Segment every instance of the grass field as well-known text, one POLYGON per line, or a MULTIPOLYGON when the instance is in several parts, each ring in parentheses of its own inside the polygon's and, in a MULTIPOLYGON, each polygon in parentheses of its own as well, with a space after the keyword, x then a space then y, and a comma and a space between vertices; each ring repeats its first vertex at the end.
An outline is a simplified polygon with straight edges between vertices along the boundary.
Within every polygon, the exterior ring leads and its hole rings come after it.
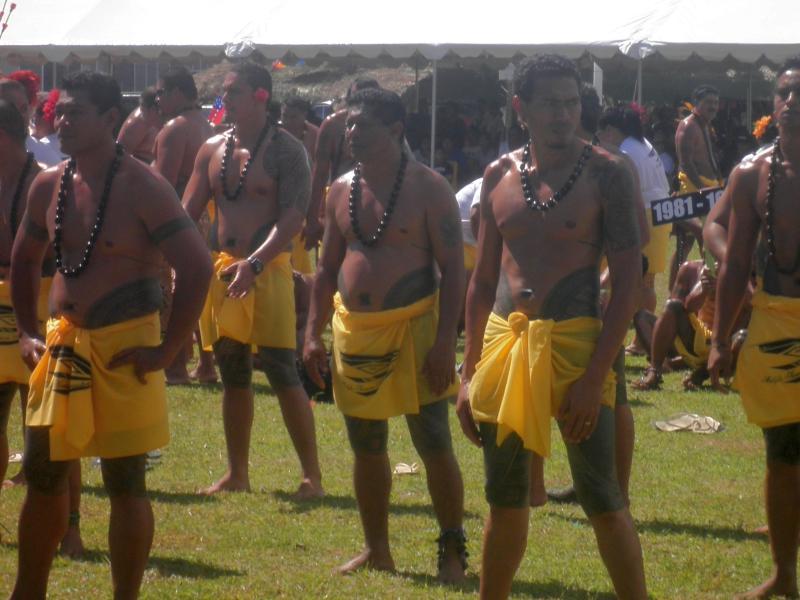
MULTIPOLYGON (((327 497, 310 504, 298 504, 289 497, 298 482, 298 466, 271 390, 259 375, 251 457, 253 493, 198 497, 195 490, 214 481, 223 471, 225 459, 220 410, 221 387, 190 386, 170 389, 171 442, 148 478, 156 519, 156 536, 142 591, 142 598, 473 598, 477 589, 481 550, 480 535, 487 506, 483 498, 482 454, 468 443, 451 417, 455 448, 465 480, 466 527, 471 555, 468 586, 460 591, 438 586, 435 580, 435 539, 438 534, 423 474, 395 477, 389 527, 398 574, 361 573, 345 577, 331 575, 331 570, 361 549, 362 536, 351 484, 352 459, 342 419, 333 405, 316 405, 314 412, 327 497)), ((763 444, 759 430, 746 424, 737 395, 681 392, 680 373, 666 375, 663 392, 629 392, 638 430, 631 488, 632 510, 641 537, 650 592, 654 598, 727 598, 763 580, 771 570, 767 540, 752 530, 763 523, 763 444), (725 424, 725 431, 711 436, 656 432, 651 423, 683 410, 712 416, 725 424)), ((578 506, 548 505, 531 513, 528 550, 515 581, 514 598, 612 598, 610 583, 598 555, 591 529, 578 506)), ((50 598, 109 598, 111 589, 106 536, 108 505, 98 469, 84 459, 83 537, 89 551, 85 561, 55 560, 50 581, 50 598)), ((13 489, 0 494, 0 523, 10 530, 0 545, 0 596, 10 592, 16 569, 16 521, 24 491, 13 489)), ((419 462, 402 419, 392 422, 389 454, 392 462, 419 462)), ((556 442, 554 455, 546 466, 546 480, 552 487, 569 481, 563 446, 556 442)), ((13 448, 20 448, 19 415, 15 409, 10 426, 13 448)), ((639 377, 645 362, 636 358, 627 367, 627 380, 639 377)))

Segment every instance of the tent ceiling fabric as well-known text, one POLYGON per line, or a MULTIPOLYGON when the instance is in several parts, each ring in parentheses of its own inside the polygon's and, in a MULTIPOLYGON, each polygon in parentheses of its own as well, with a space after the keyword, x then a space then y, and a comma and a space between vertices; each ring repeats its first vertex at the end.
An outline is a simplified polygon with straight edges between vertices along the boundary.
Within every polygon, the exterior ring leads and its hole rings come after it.
POLYGON ((446 56, 510 58, 518 54, 558 52, 574 58, 588 52, 599 58, 610 58, 619 52, 632 58, 643 58, 655 52, 669 59, 684 59, 694 53, 708 60, 720 60, 730 55, 742 62, 755 62, 763 56, 776 63, 800 51, 800 35, 786 23, 800 23, 800 2, 726 0, 721 10, 721 3, 692 0, 661 0, 658 4, 631 0, 588 1, 566 3, 531 3, 516 13, 488 9, 484 1, 464 0, 456 4, 424 0, 405 0, 394 14, 378 9, 373 0, 349 0, 346 10, 331 10, 329 3, 312 0, 299 9, 297 3, 287 0, 207 0, 172 0, 156 3, 139 0, 19 0, 0 46, 0 58, 17 55, 25 58, 61 62, 71 55, 87 61, 99 56, 157 58, 165 54, 179 59, 195 55, 219 57, 227 43, 249 41, 267 58, 283 57, 288 51, 302 59, 324 54, 334 57, 354 55, 370 58, 386 54, 402 59, 419 54, 432 61, 446 56))

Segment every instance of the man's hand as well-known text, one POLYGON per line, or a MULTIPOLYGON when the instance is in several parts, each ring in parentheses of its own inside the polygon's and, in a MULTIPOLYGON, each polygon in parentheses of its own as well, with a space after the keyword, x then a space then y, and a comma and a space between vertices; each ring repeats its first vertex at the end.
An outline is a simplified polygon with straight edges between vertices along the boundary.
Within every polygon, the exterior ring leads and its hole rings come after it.
POLYGON ((19 346, 21 355, 23 360, 30 370, 33 371, 46 350, 45 342, 40 337, 32 337, 22 333, 19 340, 19 346))
POLYGON ((577 444, 589 438, 592 434, 597 424, 602 397, 603 381, 596 382, 583 375, 568 390, 559 410, 558 418, 564 440, 568 443, 577 444))
POLYGON ((226 296, 238 299, 245 297, 251 289, 255 280, 255 275, 252 267, 247 260, 240 260, 221 271, 221 277, 224 281, 233 279, 227 289, 226 296))
POLYGON ((169 357, 164 350, 163 346, 146 347, 142 346, 127 349, 119 352, 112 357, 107 366, 110 369, 115 369, 128 364, 133 366, 134 373, 139 382, 143 385, 147 383, 145 375, 150 372, 163 369, 170 365, 173 357, 169 357))
POLYGON ((478 447, 482 447, 483 443, 479 430, 476 425, 473 418, 469 398, 469 381, 462 381, 459 389, 456 407, 456 411, 462 430, 467 438, 478 447))
POLYGON ((429 386, 434 395, 441 395, 455 380, 455 349, 451 343, 442 343, 437 341, 431 348, 426 357, 422 370, 422 374, 426 377, 429 386))
POLYGON ((314 337, 306 340, 303 349, 303 360, 307 374, 312 381, 321 389, 325 389, 324 375, 328 374, 329 368, 327 353, 324 344, 320 337, 314 337))
POLYGON ((307 218, 302 234, 302 239, 305 241, 305 250, 312 250, 318 246, 323 236, 324 231, 324 227, 321 221, 315 217, 307 218))
POLYGON ((712 343, 707 365, 713 389, 727 394, 729 390, 728 382, 731 376, 732 356, 731 347, 716 345, 712 343), (723 384, 720 381, 720 376, 727 382, 723 384))

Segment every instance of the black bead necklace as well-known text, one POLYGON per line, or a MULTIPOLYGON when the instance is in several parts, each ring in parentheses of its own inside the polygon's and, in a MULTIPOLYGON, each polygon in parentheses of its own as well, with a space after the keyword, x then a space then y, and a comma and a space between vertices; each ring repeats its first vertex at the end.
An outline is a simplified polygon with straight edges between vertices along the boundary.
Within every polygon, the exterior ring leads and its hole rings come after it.
POLYGON ((57 269, 65 277, 77 277, 87 268, 91 255, 104 222, 106 207, 109 200, 113 181, 121 163, 124 151, 121 145, 116 144, 115 155, 105 179, 105 183, 102 195, 98 205, 95 222, 90 231, 89 237, 81 259, 76 267, 67 267, 64 263, 62 255, 62 233, 65 208, 68 195, 68 189, 75 171, 75 158, 70 159, 65 167, 61 178, 56 207, 53 245, 57 269))
POLYGON ((401 152, 400 164, 388 204, 381 218, 374 234, 368 238, 365 238, 360 228, 356 206, 356 202, 361 200, 361 163, 357 163, 354 168, 349 199, 349 212, 352 229, 357 239, 365 246, 372 247, 378 242, 387 228, 401 190, 408 161, 408 157, 405 152, 401 152))
POLYGON ((581 174, 583 169, 591 154, 593 144, 588 144, 584 147, 573 171, 563 186, 549 198, 543 201, 537 198, 530 182, 530 178, 533 172, 530 150, 530 139, 524 147, 520 169, 521 184, 525 202, 530 209, 544 213, 556 207, 560 201, 566 197, 581 174))
MULTIPOLYGON (((230 201, 235 201, 240 195, 243 189, 249 168, 258 153, 260 148, 264 141, 270 128, 269 119, 260 133, 256 143, 240 174, 237 186, 233 193, 229 192, 227 185, 227 170, 234 151, 236 131, 235 127, 227 137, 219 175, 223 194, 226 199, 230 201)), ((272 139, 277 134, 277 130, 273 134, 272 139)))
POLYGON ((10 209, 10 225, 12 236, 12 243, 15 238, 18 228, 18 222, 17 218, 18 214, 18 208, 25 182, 31 170, 34 160, 34 156, 32 152, 27 152, 27 158, 20 175, 12 201, 10 209))
POLYGON ((785 275, 795 274, 800 266, 800 253, 798 255, 794 265, 789 269, 783 269, 778 266, 775 241, 774 224, 773 205, 775 197, 775 192, 777 173, 779 166, 783 158, 780 148, 780 138, 776 138, 774 146, 771 153, 768 177, 767 193, 765 207, 765 229, 768 254, 778 272, 785 275))

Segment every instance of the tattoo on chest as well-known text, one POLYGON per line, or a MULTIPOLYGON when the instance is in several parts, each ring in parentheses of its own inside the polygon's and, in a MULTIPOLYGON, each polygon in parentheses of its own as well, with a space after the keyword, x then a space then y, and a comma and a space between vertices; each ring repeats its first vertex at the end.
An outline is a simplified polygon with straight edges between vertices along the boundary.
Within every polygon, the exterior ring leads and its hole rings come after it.
POLYGON ((88 310, 86 318, 86 327, 91 328, 97 328, 139 317, 160 310, 163 304, 163 297, 160 285, 157 279, 147 278, 120 285, 95 302, 88 310))
POLYGON ((148 234, 150 239, 154 244, 159 244, 163 241, 171 237, 181 231, 195 226, 194 222, 187 216, 182 216, 171 220, 161 225, 148 234))
POLYGON ((434 293, 436 289, 437 285, 436 279, 432 267, 429 265, 410 272, 403 276, 389 289, 384 298, 382 309, 385 310, 407 306, 434 293))

